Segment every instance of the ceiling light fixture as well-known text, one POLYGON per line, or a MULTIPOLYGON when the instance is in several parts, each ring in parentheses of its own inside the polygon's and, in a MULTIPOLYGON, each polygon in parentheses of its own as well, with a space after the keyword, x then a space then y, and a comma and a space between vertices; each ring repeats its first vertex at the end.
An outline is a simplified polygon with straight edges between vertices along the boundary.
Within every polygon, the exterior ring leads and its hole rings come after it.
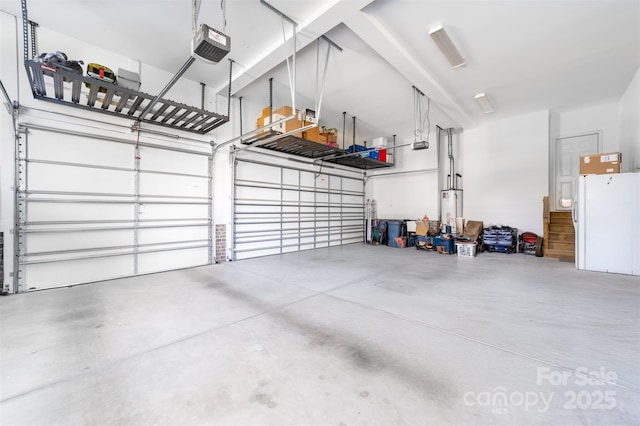
POLYGON ((485 93, 479 93, 474 96, 474 97, 482 109, 485 113, 486 114, 493 113, 494 111, 493 105, 491 103, 489 99, 486 95, 485 93))
POLYGON ((429 36, 430 36, 454 69, 466 64, 465 61, 445 31, 442 25, 438 25, 429 30, 429 36))

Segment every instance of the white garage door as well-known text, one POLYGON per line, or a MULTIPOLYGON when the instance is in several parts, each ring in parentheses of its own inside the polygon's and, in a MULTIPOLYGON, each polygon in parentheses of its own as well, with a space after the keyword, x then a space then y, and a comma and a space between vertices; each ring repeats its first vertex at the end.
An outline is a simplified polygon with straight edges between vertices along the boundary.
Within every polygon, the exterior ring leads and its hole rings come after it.
POLYGON ((364 238, 364 189, 363 178, 329 173, 318 173, 312 170, 276 165, 237 157, 234 169, 234 258, 239 259, 361 242, 364 238))
POLYGON ((187 148, 155 143, 138 143, 138 149, 131 141, 75 131, 27 125, 27 132, 22 136, 20 145, 19 218, 19 267, 18 291, 49 288, 209 264, 212 258, 211 199, 212 162, 210 146, 187 148))

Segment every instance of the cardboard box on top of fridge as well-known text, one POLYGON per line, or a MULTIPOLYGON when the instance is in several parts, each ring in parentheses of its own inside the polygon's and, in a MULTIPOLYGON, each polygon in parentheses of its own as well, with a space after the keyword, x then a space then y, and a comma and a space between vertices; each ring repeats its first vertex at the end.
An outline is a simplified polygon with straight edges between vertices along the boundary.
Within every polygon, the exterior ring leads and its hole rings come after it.
POLYGON ((580 157, 580 175, 597 174, 602 174, 621 173, 621 153, 617 152, 611 153, 594 154, 580 157))

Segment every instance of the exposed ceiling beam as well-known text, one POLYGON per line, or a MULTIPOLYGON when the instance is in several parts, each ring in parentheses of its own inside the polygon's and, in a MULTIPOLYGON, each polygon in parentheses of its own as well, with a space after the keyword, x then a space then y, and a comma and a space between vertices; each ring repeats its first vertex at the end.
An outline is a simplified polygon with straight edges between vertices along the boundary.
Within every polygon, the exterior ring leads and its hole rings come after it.
MULTIPOLYGON (((463 107, 450 96, 447 91, 404 47, 379 21, 363 12, 358 12, 345 16, 344 23, 412 84, 424 91, 429 98, 439 106, 442 111, 463 128, 472 128, 477 125, 463 107)), ((429 40, 425 32, 425 43, 429 40)))
MULTIPOLYGON (((375 0, 335 0, 316 15, 304 22, 298 23, 297 49, 300 51, 343 21, 344 17, 358 12, 363 8, 375 0)), ((272 48, 265 51, 254 63, 246 65, 232 77, 232 84, 233 94, 237 93, 256 80, 285 61, 292 53, 291 42, 287 40, 280 43, 272 48)), ((229 85, 225 84, 215 88, 215 93, 222 94, 229 85)), ((274 6, 278 6, 274 0, 274 6)))

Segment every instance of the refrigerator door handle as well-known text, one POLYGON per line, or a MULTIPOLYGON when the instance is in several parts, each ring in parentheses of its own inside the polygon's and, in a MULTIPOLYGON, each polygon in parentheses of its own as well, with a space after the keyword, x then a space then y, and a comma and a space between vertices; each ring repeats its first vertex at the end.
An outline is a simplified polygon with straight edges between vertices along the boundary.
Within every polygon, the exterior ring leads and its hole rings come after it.
POLYGON ((571 212, 572 220, 574 227, 577 225, 577 203, 578 205, 577 197, 573 200, 571 212))

